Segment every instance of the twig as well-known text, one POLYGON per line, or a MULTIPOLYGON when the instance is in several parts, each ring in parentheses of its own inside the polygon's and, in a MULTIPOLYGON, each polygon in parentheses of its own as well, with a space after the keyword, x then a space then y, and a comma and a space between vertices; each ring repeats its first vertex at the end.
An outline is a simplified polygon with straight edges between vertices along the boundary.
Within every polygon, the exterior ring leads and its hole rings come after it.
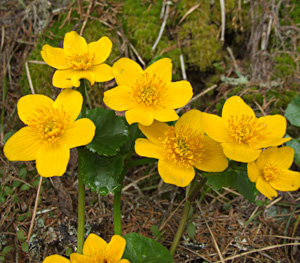
POLYGON ((221 39, 220 39, 223 43, 225 40, 225 25, 226 21, 225 10, 225 5, 224 0, 220 0, 221 12, 222 25, 221 30, 221 39))
POLYGON ((163 22, 161 26, 160 31, 158 37, 156 41, 152 47, 152 52, 155 49, 158 44, 163 33, 164 29, 165 28, 168 16, 171 3, 173 2, 169 1, 166 4, 165 12, 163 22))
POLYGON ((90 1, 86 15, 82 26, 80 32, 80 36, 82 36, 84 30, 88 19, 89 17, 89 15, 91 11, 91 9, 94 3, 94 0, 92 1, 90 1))
POLYGON ((187 78, 185 68, 184 59, 182 54, 180 54, 180 61, 182 73, 182 76, 183 80, 187 80, 187 78))
POLYGON ((28 66, 28 62, 26 60, 25 65, 25 67, 27 76, 29 83, 29 84, 32 94, 36 94, 35 93, 32 82, 31 77, 28 66))
POLYGON ((234 56, 232 51, 230 47, 227 47, 227 50, 234 64, 235 70, 237 74, 241 72, 237 64, 234 56))
POLYGON ((178 24, 180 24, 186 17, 200 6, 200 3, 190 8, 184 15, 180 20, 178 24))

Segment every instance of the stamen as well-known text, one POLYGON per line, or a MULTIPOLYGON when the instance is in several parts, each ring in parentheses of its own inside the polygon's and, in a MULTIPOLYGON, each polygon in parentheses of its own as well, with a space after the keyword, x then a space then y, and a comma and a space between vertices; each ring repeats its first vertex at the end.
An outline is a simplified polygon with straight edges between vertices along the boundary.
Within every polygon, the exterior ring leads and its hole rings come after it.
POLYGON ((276 165, 270 164, 266 164, 264 167, 263 171, 263 175, 266 181, 268 181, 276 179, 280 172, 280 171, 276 165))
POLYGON ((90 68, 91 67, 95 57, 95 54, 92 54, 88 52, 84 52, 86 53, 78 54, 73 54, 69 56, 66 59, 68 67, 69 66, 74 69, 81 70, 86 70, 90 68))

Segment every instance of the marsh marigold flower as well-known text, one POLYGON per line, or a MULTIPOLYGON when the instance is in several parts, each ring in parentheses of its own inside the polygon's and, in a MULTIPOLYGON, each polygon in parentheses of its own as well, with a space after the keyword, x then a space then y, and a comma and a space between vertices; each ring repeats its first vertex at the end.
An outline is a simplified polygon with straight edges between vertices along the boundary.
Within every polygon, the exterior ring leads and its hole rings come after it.
POLYGON ((291 139, 289 138, 282 138, 285 134, 287 125, 285 117, 279 115, 256 117, 254 111, 238 96, 233 96, 226 101, 223 107, 222 113, 222 117, 213 114, 203 113, 203 127, 206 134, 213 139, 221 143, 225 155, 230 159, 241 162, 251 162, 257 159, 263 148, 280 145, 291 139))
POLYGON ((48 45, 47 44, 43 46, 41 53, 43 59, 47 64, 56 69, 52 81, 53 86, 60 88, 80 87, 80 79, 87 79, 92 85, 96 82, 104 82, 113 79, 111 67, 103 63, 109 56, 112 48, 112 43, 110 39, 104 36, 97 41, 87 44, 86 40, 83 37, 79 36, 77 32, 71 31, 64 36, 63 48, 55 48, 48 45))
POLYGON ((278 148, 276 147, 271 147, 262 152, 258 159, 256 161, 248 163, 247 168, 248 172, 248 176, 251 181, 256 183, 256 188, 265 196, 270 199, 277 196, 277 190, 282 191, 293 191, 297 190, 300 186, 300 173, 293 171, 289 170, 289 169, 293 162, 294 158, 294 152, 293 148, 286 146, 278 148))
POLYGON ((141 138, 136 140, 135 146, 135 150, 138 155, 158 159, 158 171, 164 182, 176 185, 181 187, 185 187, 191 182, 195 175, 194 167, 200 170, 208 172, 220 172, 225 170, 228 165, 228 161, 223 153, 222 148, 219 143, 206 136, 203 129, 201 121, 201 112, 197 110, 191 110, 181 116, 174 126, 170 126, 165 123, 154 121, 151 126, 144 126, 139 124, 139 128, 148 139, 141 138))
POLYGON ((38 173, 43 177, 60 176, 65 173, 70 156, 70 149, 76 147, 88 144, 92 141, 95 133, 95 126, 93 122, 86 118, 76 120, 81 110, 83 99, 81 93, 71 89, 67 89, 60 93, 55 101, 46 96, 37 94, 24 96, 18 102, 17 106, 19 118, 27 125, 21 129, 9 138, 4 147, 4 155, 11 161, 27 161, 36 160, 36 165, 38 173))
POLYGON ((70 263, 72 262, 68 259, 59 255, 53 255, 46 257, 43 262, 44 263, 70 263))
POLYGON ((172 64, 171 60, 167 58, 161 59, 152 64, 144 71, 139 64, 128 58, 120 58, 112 67, 115 78, 118 86, 105 92, 103 102, 109 107, 114 110, 121 111, 126 111, 125 116, 128 123, 131 124, 136 122, 146 126, 151 125, 154 119, 162 122, 173 121, 179 118, 174 109, 184 106, 191 98, 193 93, 192 88, 189 82, 184 80, 176 82, 171 82, 172 78, 172 64))

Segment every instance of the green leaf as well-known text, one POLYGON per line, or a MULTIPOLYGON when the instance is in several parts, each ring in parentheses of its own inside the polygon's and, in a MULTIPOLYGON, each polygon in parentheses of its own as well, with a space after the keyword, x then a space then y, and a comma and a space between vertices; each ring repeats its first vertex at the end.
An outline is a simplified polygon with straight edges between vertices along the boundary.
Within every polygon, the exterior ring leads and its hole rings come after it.
POLYGON ((194 238, 196 233, 196 229, 195 225, 191 222, 188 222, 186 226, 187 230, 188 236, 193 239, 194 238))
POLYGON ((300 94, 299 96, 292 100, 288 105, 285 112, 285 117, 289 120, 292 125, 300 127, 300 94))
POLYGON ((22 230, 18 230, 17 233, 16 233, 19 240, 24 241, 26 237, 25 236, 22 230))
POLYGON ((296 139, 291 139, 290 141, 286 142, 286 145, 293 148, 295 152, 295 156, 294 158, 296 159, 294 159, 297 164, 300 165, 300 138, 296 139))
POLYGON ((172 263, 174 262, 172 257, 168 250, 162 245, 158 242, 152 239, 143 236, 137 233, 130 233, 124 236, 126 240, 126 247, 123 256, 124 259, 128 259, 130 262, 135 263, 172 263))
POLYGON ((31 188, 32 187, 26 184, 23 184, 20 189, 22 191, 23 191, 27 190, 31 188))
POLYGON ((21 247, 22 251, 26 253, 27 252, 28 252, 29 247, 27 242, 23 242, 21 245, 21 247))
POLYGON ((79 165, 79 172, 83 174, 85 183, 94 191, 102 195, 108 195, 109 193, 113 193, 120 188, 120 184, 118 182, 119 175, 121 174, 123 167, 123 160, 120 155, 110 156, 112 157, 101 156, 88 150, 84 149, 78 149, 79 155, 78 161, 79 165))
POLYGON ((93 121, 96 127, 96 132, 93 141, 89 144, 87 146, 88 149, 101 155, 109 155, 107 156, 115 155, 119 152, 120 148, 129 138, 129 134, 128 127, 124 120, 120 117, 116 116, 113 111, 102 108, 96 108, 91 110, 87 113, 87 117, 93 121))
POLYGON ((255 183, 252 183, 248 178, 247 172, 246 171, 238 170, 233 170, 229 168, 225 171, 220 173, 204 173, 208 180, 207 179, 207 184, 212 186, 216 188, 217 190, 223 187, 225 187, 229 186, 235 189, 247 199, 250 201, 248 202, 254 203, 255 199, 258 194, 258 192, 256 188, 255 183))
POLYGON ((12 246, 5 246, 2 251, 3 254, 5 255, 10 252, 13 248, 12 246))

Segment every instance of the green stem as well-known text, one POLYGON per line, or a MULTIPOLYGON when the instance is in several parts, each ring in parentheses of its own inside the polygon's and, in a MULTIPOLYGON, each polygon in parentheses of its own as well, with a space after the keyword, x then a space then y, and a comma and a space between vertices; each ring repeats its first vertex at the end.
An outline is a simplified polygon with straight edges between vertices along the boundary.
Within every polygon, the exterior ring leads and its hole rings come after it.
POLYGON ((207 180, 204 176, 199 183, 197 182, 196 177, 195 177, 193 181, 192 181, 189 190, 187 187, 187 199, 184 205, 184 208, 182 216, 178 227, 174 238, 170 249, 170 254, 173 256, 175 252, 182 235, 185 228, 191 206, 196 196, 204 185, 207 180))
MULTIPOLYGON (((80 167, 79 166, 78 173, 78 218, 77 249, 77 253, 81 254, 83 253, 83 249, 85 230, 85 186, 83 178, 80 167)), ((81 117, 84 118, 86 117, 86 92, 85 94, 86 86, 85 88, 86 83, 84 79, 80 84, 79 90, 81 93, 83 97, 83 102, 82 106, 81 117)), ((80 147, 78 150, 78 154, 80 157, 81 153, 80 147)))

